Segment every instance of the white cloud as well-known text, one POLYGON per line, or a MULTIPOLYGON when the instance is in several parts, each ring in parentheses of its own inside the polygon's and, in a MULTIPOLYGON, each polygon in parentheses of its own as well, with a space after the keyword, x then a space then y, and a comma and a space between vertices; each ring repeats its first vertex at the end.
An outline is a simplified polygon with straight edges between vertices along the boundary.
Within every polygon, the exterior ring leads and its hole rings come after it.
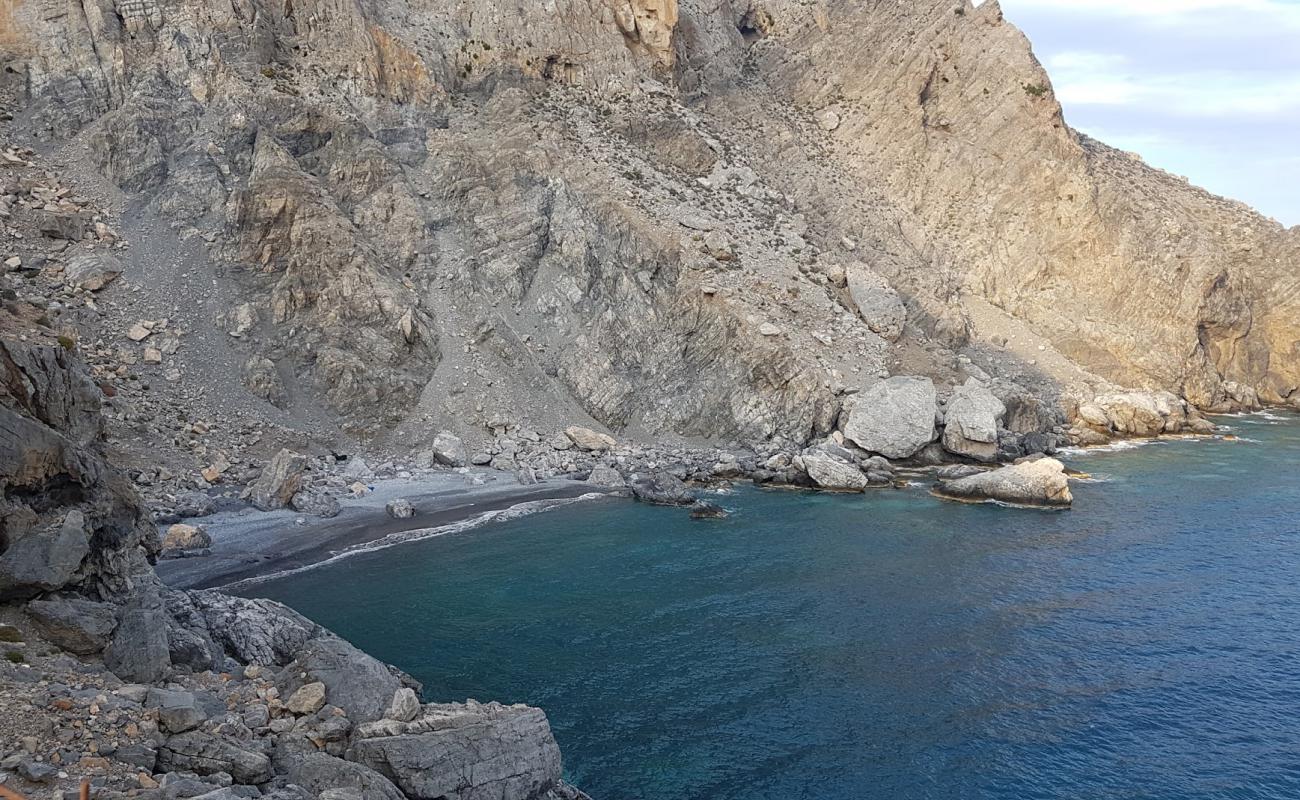
POLYGON ((1004 8, 1065 12, 1148 19, 1167 24, 1203 21, 1208 15, 1218 16, 1225 14, 1272 18, 1281 24, 1300 27, 1300 5, 1282 0, 1003 0, 1004 8))
POLYGON ((1288 223, 1300 222, 1300 158, 1294 153, 1300 123, 1300 0, 999 0, 1008 19, 1025 30, 1047 70, 1069 123, 1114 145, 1141 153, 1150 163, 1188 176, 1192 181, 1251 203, 1288 223))
POLYGON ((1047 57, 1046 64, 1058 97, 1067 106, 1097 105, 1134 106, 1184 117, 1272 116, 1300 110, 1300 72, 1267 76, 1248 71, 1238 72, 1221 69, 1186 69, 1178 72, 1138 74, 1131 69, 1127 58, 1119 54, 1067 51, 1047 57))

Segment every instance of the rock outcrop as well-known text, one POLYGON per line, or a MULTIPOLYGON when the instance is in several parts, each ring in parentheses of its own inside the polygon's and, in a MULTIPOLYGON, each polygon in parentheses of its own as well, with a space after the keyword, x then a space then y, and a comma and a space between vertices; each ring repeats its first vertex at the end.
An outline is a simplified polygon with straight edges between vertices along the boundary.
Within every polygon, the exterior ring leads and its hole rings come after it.
MULTIPOLYGON (((333 4, 321 14, 262 0, 236 7, 179 0, 166 12, 150 3, 114 14, 42 14, 39 3, 16 5, 2 55, 26 88, 15 129, 37 138, 83 137, 89 166, 209 252, 196 270, 221 289, 206 325, 220 325, 235 356, 225 369, 269 417, 327 415, 342 433, 424 445, 443 427, 468 440, 502 412, 521 413, 534 429, 557 429, 585 417, 609 430, 803 446, 827 434, 857 388, 892 372, 928 376, 945 392, 972 377, 1040 401, 1048 412, 1029 433, 1059 435, 1046 420, 1128 386, 1167 392, 1211 410, 1300 402, 1300 359, 1296 347, 1298 234, 1071 131, 1028 44, 992 1, 977 6, 933 0, 886 8, 844 0, 812 4, 705 3, 698 0, 571 0, 506 9, 497 1, 333 4), (1014 339, 980 315, 1026 330, 1014 339)), ((123 283, 112 260, 64 264, 77 285, 109 295, 123 283)), ((49 236, 80 238, 88 221, 61 211, 40 224, 49 236)), ((149 364, 204 357, 151 349, 149 364)))
POLYGON ((411 800, 514 798, 538 798, 560 783, 560 753, 541 710, 519 705, 480 704, 472 702, 465 704, 424 706, 420 716, 409 722, 390 720, 361 727, 347 757, 390 779, 411 800))
POLYGON ((937 482, 933 492, 940 497, 966 501, 995 501, 1015 505, 1049 507, 1069 507, 1073 501, 1063 463, 1051 458, 1038 458, 959 478, 937 482))
MULTIPOLYGON (((3 603, 20 603, 22 626, 4 625, 11 660, 19 657, 30 676, 11 681, 10 670, 0 671, 6 715, 37 709, 48 718, 24 739, 23 757, 5 758, 6 786, 68 792, 82 776, 93 777, 103 796, 178 797, 260 797, 300 800, 319 797, 565 799, 585 797, 560 780, 560 754, 544 714, 533 707, 468 704, 420 705, 416 682, 276 602, 231 597, 217 592, 182 592, 161 587, 148 562, 158 553, 158 534, 142 512, 139 496, 104 459, 96 385, 87 382, 82 365, 23 308, 10 302, 0 312, 0 568, 0 614, 15 616, 3 603)), ((262 497, 282 499, 288 494, 302 457, 284 453, 267 473, 262 497)), ((196 545, 201 528, 173 524, 167 543, 176 550, 196 545)))

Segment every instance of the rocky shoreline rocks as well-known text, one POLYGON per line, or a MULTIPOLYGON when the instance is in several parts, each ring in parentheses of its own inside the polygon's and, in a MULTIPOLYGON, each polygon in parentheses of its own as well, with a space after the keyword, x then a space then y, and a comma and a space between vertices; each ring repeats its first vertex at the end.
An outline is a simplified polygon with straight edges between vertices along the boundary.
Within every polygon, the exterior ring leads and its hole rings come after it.
MULTIPOLYGON (((560 753, 541 709, 476 702, 424 704, 417 682, 280 604, 208 591, 180 591, 161 584, 151 565, 164 548, 182 550, 205 541, 197 526, 175 525, 161 538, 132 483, 124 480, 104 458, 99 392, 67 348, 13 304, 0 310, 0 532, 0 751, 0 785, 34 797, 72 796, 85 778, 95 799, 138 798, 145 800, 267 798, 278 800, 458 799, 577 800, 586 796, 562 782, 560 753)), ((248 492, 261 505, 289 504, 302 493, 306 458, 290 454, 276 459, 248 492)), ((188 511, 206 511, 208 504, 178 496, 188 511)))

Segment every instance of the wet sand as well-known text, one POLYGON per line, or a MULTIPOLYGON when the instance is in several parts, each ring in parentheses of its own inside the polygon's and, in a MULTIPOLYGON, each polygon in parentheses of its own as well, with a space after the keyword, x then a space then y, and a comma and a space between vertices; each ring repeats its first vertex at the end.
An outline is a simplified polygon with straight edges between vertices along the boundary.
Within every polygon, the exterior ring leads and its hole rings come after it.
POLYGON ((223 512, 188 522, 204 525, 214 542, 208 554, 160 560, 156 570, 164 582, 177 588, 194 589, 227 586, 321 563, 345 551, 361 548, 383 540, 473 521, 488 514, 522 506, 539 510, 549 501, 569 500, 591 494, 609 494, 609 490, 576 481, 552 479, 529 486, 521 485, 509 474, 484 470, 487 483, 473 486, 468 475, 458 473, 434 474, 407 479, 395 478, 375 482, 371 494, 361 498, 343 498, 341 514, 332 518, 311 517, 289 510, 262 512, 251 508, 223 512), (392 519, 385 511, 387 501, 403 497, 413 504, 417 514, 410 519, 392 519))

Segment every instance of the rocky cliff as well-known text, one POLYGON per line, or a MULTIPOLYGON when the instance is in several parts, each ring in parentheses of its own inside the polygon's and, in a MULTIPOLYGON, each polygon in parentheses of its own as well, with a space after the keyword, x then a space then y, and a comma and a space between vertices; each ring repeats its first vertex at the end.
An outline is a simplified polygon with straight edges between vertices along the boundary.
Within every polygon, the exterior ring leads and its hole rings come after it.
MULTIPOLYGON (((6 4, 5 63, 22 82, 11 126, 118 202, 132 251, 127 275, 147 294, 181 270, 205 298, 187 322, 225 348, 223 372, 266 417, 339 421, 349 433, 407 444, 447 427, 480 433, 496 418, 552 429, 582 421, 637 436, 803 444, 833 430, 858 391, 891 373, 930 376, 942 400, 973 376, 1015 411, 1021 433, 1062 431, 1082 403, 1126 389, 1166 392, 1213 410, 1300 401, 1298 234, 1071 131, 1028 44, 991 0, 977 7, 963 2, 576 0, 508 7, 493 0, 399 3, 364 1, 33 0, 6 4)), ((184 349, 174 359, 180 372, 202 369, 184 349)))
POLYGON ((182 592, 162 587, 151 567, 159 539, 133 486, 105 461, 99 409, 101 392, 40 311, 16 301, 9 290, 0 311, 0 647, 6 656, 0 667, 0 784, 38 797, 91 779, 96 798, 270 797, 282 800, 385 798, 487 798, 575 800, 586 796, 562 783, 559 751, 542 711, 523 706, 421 703, 418 683, 281 605, 211 592, 182 592))

